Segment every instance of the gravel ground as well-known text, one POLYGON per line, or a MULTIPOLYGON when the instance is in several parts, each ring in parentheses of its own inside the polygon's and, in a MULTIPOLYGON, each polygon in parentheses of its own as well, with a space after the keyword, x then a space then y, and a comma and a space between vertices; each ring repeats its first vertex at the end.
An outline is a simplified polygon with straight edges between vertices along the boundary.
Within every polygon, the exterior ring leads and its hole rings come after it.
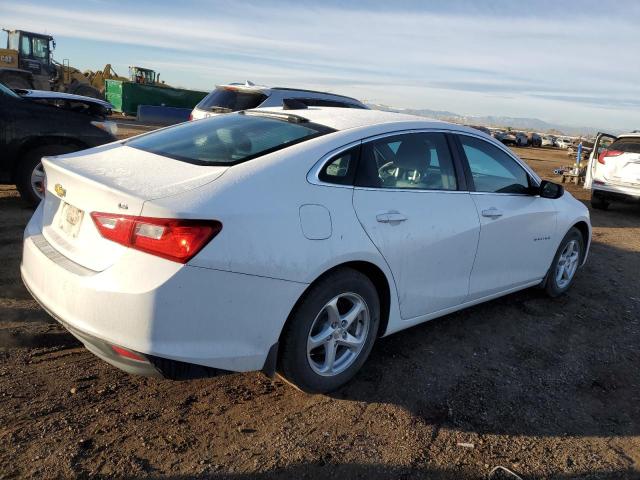
MULTIPOLYGON (((331 396, 305 394, 258 374, 235 374, 204 380, 178 382, 129 376, 96 359, 34 303, 22 284, 19 274, 22 231, 30 215, 11 186, 0 187, 0 478, 66 478, 70 477, 182 479, 195 478, 430 478, 437 479, 486 478, 496 465, 507 467, 524 478, 597 479, 640 478, 640 287, 640 205, 614 205, 610 212, 592 211, 594 241, 588 264, 581 270, 571 291, 559 299, 549 299, 536 289, 527 290, 423 324, 379 341, 366 365, 354 381, 331 396)), ((563 153, 544 149, 518 149, 518 153, 543 176, 553 180, 552 169, 569 162, 563 153)), ((570 185, 569 190, 586 202, 587 192, 570 185)), ((515 478, 499 471, 490 478, 515 478)))

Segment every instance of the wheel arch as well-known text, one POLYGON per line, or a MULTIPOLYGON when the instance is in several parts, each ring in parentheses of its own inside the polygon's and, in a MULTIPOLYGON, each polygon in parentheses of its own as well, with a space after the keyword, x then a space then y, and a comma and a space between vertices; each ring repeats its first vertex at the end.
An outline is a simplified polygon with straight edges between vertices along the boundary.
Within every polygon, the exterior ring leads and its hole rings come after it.
POLYGON ((587 253, 588 253, 591 241, 590 228, 587 222, 583 220, 580 220, 573 224, 571 228, 575 228, 579 230, 583 237, 584 242, 583 263, 586 261, 587 253))
POLYGON ((370 279, 376 289, 380 303, 380 324, 378 337, 383 336, 387 329, 390 314, 391 302, 391 287, 390 282, 383 270, 380 267, 369 261, 354 260, 356 261, 347 261, 331 267, 319 275, 311 282, 300 296, 292 308, 282 328, 280 337, 285 330, 299 304, 303 301, 308 291, 317 283, 328 275, 338 270, 346 268, 358 271, 370 279))

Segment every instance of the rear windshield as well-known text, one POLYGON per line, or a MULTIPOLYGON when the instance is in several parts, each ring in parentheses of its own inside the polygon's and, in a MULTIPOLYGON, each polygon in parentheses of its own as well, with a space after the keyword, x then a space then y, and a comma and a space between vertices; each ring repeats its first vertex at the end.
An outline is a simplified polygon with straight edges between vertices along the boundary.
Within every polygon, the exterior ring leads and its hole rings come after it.
POLYGON ((197 106, 198 109, 216 111, 214 110, 235 111, 257 108, 268 96, 259 91, 245 91, 236 89, 232 87, 218 87, 203 99, 197 106))
POLYGON ((614 141, 607 149, 612 150, 621 151, 627 153, 640 153, 640 137, 636 138, 620 138, 614 141))
POLYGON ((237 113, 217 116, 185 123, 129 140, 124 145, 178 160, 201 165, 231 166, 334 131, 328 127, 312 123, 295 116, 282 116, 248 113, 237 113))

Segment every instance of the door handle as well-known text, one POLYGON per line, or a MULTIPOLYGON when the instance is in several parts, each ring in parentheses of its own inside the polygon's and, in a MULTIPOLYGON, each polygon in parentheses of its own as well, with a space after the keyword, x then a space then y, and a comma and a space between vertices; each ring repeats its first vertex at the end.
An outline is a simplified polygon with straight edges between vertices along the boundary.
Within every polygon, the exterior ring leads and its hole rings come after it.
POLYGON ((503 215, 502 211, 501 211, 494 207, 490 207, 492 208, 482 210, 482 216, 492 218, 498 218, 502 216, 503 215))
POLYGON ((400 213, 396 211, 391 211, 376 215, 376 220, 380 223, 387 223, 402 222, 407 220, 407 217, 400 213))

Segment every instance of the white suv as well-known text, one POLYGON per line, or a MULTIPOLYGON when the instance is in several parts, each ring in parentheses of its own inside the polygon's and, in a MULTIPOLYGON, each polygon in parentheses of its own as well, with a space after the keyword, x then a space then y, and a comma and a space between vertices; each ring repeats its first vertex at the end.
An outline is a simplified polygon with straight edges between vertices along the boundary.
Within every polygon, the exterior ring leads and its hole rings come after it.
POLYGON ((229 112, 266 107, 286 107, 287 101, 294 105, 333 107, 368 109, 366 105, 353 98, 336 94, 302 89, 260 86, 248 81, 243 84, 235 83, 224 85, 219 85, 194 108, 189 119, 195 120, 229 112))
POLYGON ((627 133, 616 137, 605 133, 599 133, 590 156, 586 174, 585 187, 592 190, 591 205, 597 209, 607 209, 612 200, 630 198, 640 200, 640 132, 627 133))

